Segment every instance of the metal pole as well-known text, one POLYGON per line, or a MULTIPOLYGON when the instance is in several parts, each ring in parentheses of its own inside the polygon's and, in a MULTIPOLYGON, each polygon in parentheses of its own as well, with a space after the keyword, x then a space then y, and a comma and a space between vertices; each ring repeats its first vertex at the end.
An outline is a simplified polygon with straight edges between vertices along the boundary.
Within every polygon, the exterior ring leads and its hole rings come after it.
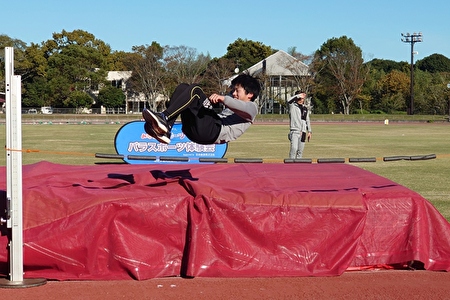
POLYGON ((7 217, 6 224, 8 229, 9 245, 9 274, 10 279, 0 279, 0 287, 28 287, 41 285, 47 282, 45 279, 23 279, 23 229, 22 186, 22 152, 21 103, 21 76, 14 75, 14 49, 11 47, 5 47, 5 68, 6 128, 6 153, 7 191, 6 195, 7 205, 7 217))
POLYGON ((411 45, 411 62, 410 81, 410 103, 409 114, 412 115, 414 114, 414 43, 412 40, 411 45))
POLYGON ((418 42, 422 42, 422 34, 420 31, 419 33, 415 33, 411 34, 407 33, 405 34, 401 34, 403 38, 401 40, 406 43, 410 43, 411 45, 411 59, 410 84, 410 104, 408 110, 408 114, 413 115, 414 113, 414 43, 418 42))
MULTIPOLYGON (((450 121, 450 93, 447 92, 448 102, 448 116, 449 114, 448 118, 449 123, 450 121)), ((450 89, 450 83, 447 84, 447 89, 450 89)))

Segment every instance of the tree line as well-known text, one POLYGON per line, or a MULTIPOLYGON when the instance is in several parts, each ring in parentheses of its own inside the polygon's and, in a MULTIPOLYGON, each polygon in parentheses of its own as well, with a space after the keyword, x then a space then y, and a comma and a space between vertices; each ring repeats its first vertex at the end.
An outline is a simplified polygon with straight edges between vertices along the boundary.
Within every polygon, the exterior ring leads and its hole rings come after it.
MULTIPOLYGON (((54 106, 63 108, 124 107, 125 93, 129 96, 143 95, 150 108, 157 110, 163 109, 164 103, 161 98, 168 99, 171 93, 180 82, 202 84, 206 94, 214 92, 227 93, 227 87, 223 85, 224 80, 234 75, 237 69, 243 71, 278 51, 259 42, 239 38, 228 46, 226 54, 219 58, 198 52, 195 48, 184 46, 163 46, 156 42, 146 45, 133 46, 131 52, 112 51, 109 45, 88 32, 82 30, 64 31, 53 34, 50 40, 29 45, 20 40, 0 34, 0 91, 4 91, 4 47, 14 47, 15 74, 22 77, 22 99, 24 107, 54 106), (124 91, 106 81, 108 71, 132 71, 124 91)), ((349 37, 342 36, 328 40, 311 55, 300 54, 294 46, 286 50, 291 56, 309 66, 308 76, 293 76, 295 89, 301 89, 309 94, 314 113, 342 113, 346 114, 361 113, 407 113, 410 105, 410 63, 376 59, 365 62, 362 51, 349 37)), ((410 113, 446 115, 449 111, 450 92, 446 85, 450 82, 450 59, 440 54, 433 54, 416 62, 414 66, 414 110, 410 113)), ((268 84, 263 74, 259 74, 264 87, 268 84)), ((283 105, 283 99, 278 99, 283 105)))

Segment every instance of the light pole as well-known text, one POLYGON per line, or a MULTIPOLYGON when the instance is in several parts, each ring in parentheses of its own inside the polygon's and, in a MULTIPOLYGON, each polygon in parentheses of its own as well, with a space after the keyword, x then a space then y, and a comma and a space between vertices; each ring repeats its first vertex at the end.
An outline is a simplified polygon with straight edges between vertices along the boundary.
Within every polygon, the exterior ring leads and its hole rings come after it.
POLYGON ((415 33, 411 34, 409 33, 403 34, 402 32, 402 38, 401 40, 406 43, 410 43, 411 47, 411 62, 410 81, 410 105, 408 109, 408 114, 413 115, 414 113, 414 60, 414 44, 417 42, 421 42, 423 41, 422 36, 422 32, 418 32, 420 33, 415 33))
MULTIPOLYGON (((450 94, 448 97, 448 112, 449 116, 448 120, 450 123, 450 94)), ((450 83, 448 83, 447 86, 448 89, 450 89, 450 83)))

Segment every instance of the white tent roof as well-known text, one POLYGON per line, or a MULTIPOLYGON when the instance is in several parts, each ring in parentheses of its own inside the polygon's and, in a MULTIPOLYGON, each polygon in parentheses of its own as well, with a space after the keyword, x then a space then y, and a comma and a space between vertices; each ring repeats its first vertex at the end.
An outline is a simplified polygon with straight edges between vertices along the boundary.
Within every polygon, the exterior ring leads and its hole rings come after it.
POLYGON ((132 71, 109 71, 107 75, 107 79, 108 81, 119 80, 127 80, 131 77, 132 73, 132 71))
POLYGON ((287 53, 281 50, 269 56, 265 59, 257 63, 246 70, 249 74, 256 75, 263 72, 269 76, 304 76, 308 75, 308 66, 287 53))
MULTIPOLYGON (((254 76, 264 72, 268 76, 307 76, 309 67, 289 54, 281 50, 280 50, 275 53, 271 55, 247 69, 243 72, 254 76)), ((239 75, 234 75, 224 82, 229 86, 234 78, 239 75)))

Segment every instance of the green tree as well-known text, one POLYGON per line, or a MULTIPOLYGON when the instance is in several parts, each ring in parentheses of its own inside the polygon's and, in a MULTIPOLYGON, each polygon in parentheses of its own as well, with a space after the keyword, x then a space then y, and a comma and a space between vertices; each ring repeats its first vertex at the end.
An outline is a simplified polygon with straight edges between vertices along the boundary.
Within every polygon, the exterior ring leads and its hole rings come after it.
POLYGON ((90 108, 92 105, 92 99, 86 92, 77 90, 72 92, 71 92, 64 102, 64 105, 68 107, 72 107, 77 108, 77 112, 79 108, 90 108))
POLYGON ((393 113, 406 110, 409 93, 409 76, 405 73, 397 70, 393 70, 393 71, 384 76, 379 80, 378 85, 379 94, 380 100, 380 104, 376 108, 384 111, 388 113, 393 113))
POLYGON ((26 86, 24 95, 22 98, 22 102, 23 106, 28 107, 37 107, 48 106, 50 105, 51 93, 47 80, 44 76, 34 76, 31 82, 26 83, 26 86))
POLYGON ((110 71, 129 71, 128 68, 125 63, 127 59, 127 58, 131 53, 126 52, 122 51, 114 51, 108 56, 107 57, 107 69, 110 71))
POLYGON ((203 76, 203 80, 206 87, 203 88, 206 94, 208 94, 220 92, 222 94, 226 94, 228 86, 226 84, 225 80, 233 76, 236 66, 234 61, 230 59, 224 58, 214 58, 209 62, 205 72, 203 76))
POLYGON ((245 40, 239 38, 227 47, 227 52, 224 57, 225 58, 233 60, 239 68, 240 70, 244 70, 250 67, 274 53, 277 52, 269 46, 264 45, 263 43, 245 39, 245 40))
MULTIPOLYGON (((45 52, 43 50, 39 45, 33 43, 28 47, 26 48, 25 52, 28 62, 28 68, 27 72, 30 78, 33 78, 37 76, 46 76, 47 66, 48 68, 47 59, 45 56, 45 52)), ((31 79, 27 81, 32 81, 31 79)))
POLYGON ((377 70, 381 70, 386 74, 394 70, 405 72, 409 72, 410 66, 407 62, 397 62, 390 60, 378 59, 374 59, 369 62, 371 70, 372 69, 377 70))
POLYGON ((359 96, 370 69, 364 62, 361 49, 355 45, 352 39, 342 35, 342 37, 330 39, 322 45, 320 49, 315 52, 314 69, 321 70, 317 80, 321 83, 322 87, 329 91, 326 93, 340 103, 344 114, 349 114, 351 105, 359 96))
POLYGON ((127 84, 127 92, 131 94, 143 94, 148 102, 151 109, 156 110, 159 104, 158 97, 164 91, 164 80, 166 76, 166 73, 163 67, 163 47, 156 42, 152 42, 151 45, 134 46, 132 49, 133 53, 124 56, 123 61, 126 68, 130 71, 132 71, 132 75, 127 84))
POLYGON ((378 89, 377 88, 378 81, 379 81, 381 77, 385 76, 385 72, 382 70, 378 70, 374 68, 371 68, 368 76, 367 79, 364 84, 361 92, 366 98, 367 96, 368 100, 367 106, 363 109, 370 111, 379 105, 380 93, 378 89))
POLYGON ((29 62, 25 54, 26 47, 26 43, 18 39, 10 38, 9 36, 1 34, 0 37, 0 90, 3 91, 5 90, 5 52, 4 47, 14 47, 14 75, 20 75, 22 81, 27 78, 28 74, 29 62))
POLYGON ((164 47, 164 67, 173 81, 177 84, 182 82, 191 84, 199 82, 201 76, 205 71, 210 60, 209 56, 197 53, 196 49, 184 46, 168 47, 164 47))
MULTIPOLYGON (((62 33, 53 33, 53 39, 43 43, 44 57, 47 57, 48 66, 46 74, 47 80, 51 93, 51 97, 50 101, 52 106, 72 106, 75 102, 69 99, 71 92, 80 91, 90 94, 93 98, 92 90, 97 90, 99 85, 105 83, 106 79, 107 64, 110 53, 110 47, 102 41, 95 38, 95 36, 87 32, 81 30, 77 30, 70 32, 63 30, 62 33)), ((77 94, 76 98, 82 94, 77 94)))
POLYGON ((114 87, 115 86, 106 86, 99 91, 98 100, 98 104, 108 108, 115 108, 122 107, 125 105, 125 101, 126 97, 122 90, 122 89, 114 87))
POLYGON ((429 72, 433 73, 442 72, 450 72, 450 59, 444 56, 445 55, 437 54, 435 53, 416 62, 415 67, 420 70, 429 72))
POLYGON ((443 115, 448 114, 448 104, 449 96, 447 84, 450 80, 450 73, 443 72, 433 73, 416 70, 415 75, 415 84, 414 88, 415 92, 415 111, 420 114, 443 115))
POLYGON ((48 62, 42 47, 33 43, 25 50, 25 54, 29 62, 28 75, 23 82, 23 105, 28 106, 50 106, 52 97, 47 78, 48 62))

